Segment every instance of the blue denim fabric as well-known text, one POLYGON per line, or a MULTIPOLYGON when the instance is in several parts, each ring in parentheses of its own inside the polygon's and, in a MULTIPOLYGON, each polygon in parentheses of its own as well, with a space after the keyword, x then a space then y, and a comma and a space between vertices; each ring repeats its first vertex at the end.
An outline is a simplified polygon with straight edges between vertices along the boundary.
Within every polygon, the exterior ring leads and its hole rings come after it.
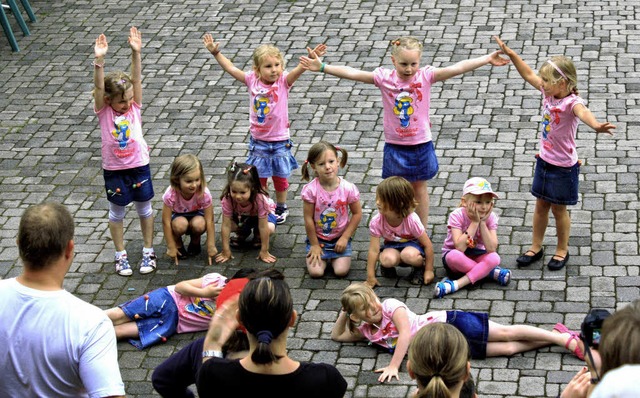
POLYGON ((469 344, 472 359, 485 359, 489 331, 488 318, 488 313, 457 311, 447 311, 447 323, 452 325, 462 332, 469 344))
POLYGON ((129 204, 133 201, 140 202, 145 202, 151 200, 154 196, 154 191, 150 171, 150 165, 130 169, 118 170, 103 170, 103 174, 105 182, 105 190, 108 200, 113 203, 120 206, 125 206, 129 204))
POLYGON ((136 322, 139 333, 139 339, 129 339, 130 343, 139 349, 143 349, 162 341, 162 337, 168 338, 176 333, 178 321, 178 309, 173 298, 166 287, 151 291, 145 295, 148 296, 148 303, 144 295, 120 305, 119 306, 123 311, 127 317, 136 322), (135 315, 139 315, 139 319, 135 319, 135 315))
POLYGON ((564 205, 575 205, 578 201, 578 193, 580 165, 577 163, 571 167, 562 167, 553 165, 538 157, 536 164, 534 177, 531 192, 535 197, 546 201, 553 204, 564 205))
POLYGON ((383 155, 383 167, 382 178, 387 178, 393 176, 400 176, 406 179, 410 182, 430 180, 436 175, 439 167, 433 143, 434 142, 430 141, 426 143, 409 146, 400 145, 385 143, 383 155))
MULTIPOLYGON (((322 260, 329 260, 342 257, 352 257, 352 252, 351 239, 348 240, 347 248, 341 253, 336 252, 334 249, 338 239, 330 241, 323 240, 319 238, 317 239, 321 245, 323 252, 322 257, 321 255, 322 260)), ((309 253, 310 249, 310 244, 309 239, 306 239, 306 252, 309 253)))
POLYGON ((249 144, 249 154, 246 162, 256 167, 260 178, 268 178, 273 176, 287 178, 290 176, 293 170, 298 168, 298 164, 291 152, 293 145, 292 140, 278 141, 273 141, 275 142, 256 140, 251 136, 249 144))

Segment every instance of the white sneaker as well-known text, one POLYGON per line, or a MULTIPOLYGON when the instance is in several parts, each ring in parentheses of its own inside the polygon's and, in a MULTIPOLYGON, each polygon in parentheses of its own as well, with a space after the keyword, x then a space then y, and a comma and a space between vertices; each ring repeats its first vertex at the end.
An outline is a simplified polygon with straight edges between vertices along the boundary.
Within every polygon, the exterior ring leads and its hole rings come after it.
POLYGON ((154 251, 147 255, 145 255, 144 253, 140 264, 139 272, 142 274, 147 274, 153 272, 156 268, 156 257, 154 251))
POLYGON ((115 260, 115 265, 116 271, 119 275, 124 276, 131 276, 133 272, 130 266, 127 255, 123 254, 121 257, 115 260))
POLYGON ((279 214, 277 208, 276 211, 276 224, 279 225, 280 225, 287 221, 286 220, 289 214, 289 212, 288 208, 286 208, 281 212, 279 214))

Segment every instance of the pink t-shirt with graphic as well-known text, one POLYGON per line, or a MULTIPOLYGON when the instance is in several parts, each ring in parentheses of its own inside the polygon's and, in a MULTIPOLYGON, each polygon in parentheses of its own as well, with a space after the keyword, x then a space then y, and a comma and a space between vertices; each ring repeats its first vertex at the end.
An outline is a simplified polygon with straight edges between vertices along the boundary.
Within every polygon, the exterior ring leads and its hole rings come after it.
MULTIPOLYGON (((447 228, 448 232, 444 243, 442 249, 443 254, 455 249, 455 245, 453 241, 453 237, 451 231, 452 227, 461 231, 466 231, 472 222, 467 215, 466 208, 461 207, 456 209, 449 215, 447 228)), ((498 222, 498 216, 492 212, 486 222, 487 228, 490 230, 497 230, 498 222)), ((485 250, 485 247, 479 227, 474 237, 472 237, 475 241, 477 249, 485 250)))
MULTIPOLYGON (((167 287, 175 302, 178 309, 178 318, 177 333, 186 333, 207 330, 211 319, 215 311, 215 299, 184 296, 175 291, 175 284, 167 287)), ((217 273, 209 273, 203 277, 201 288, 214 284, 218 287, 224 287, 227 279, 223 276, 217 273)))
POLYGON ((288 99, 289 91, 292 86, 288 85, 286 78, 288 72, 283 72, 280 76, 277 81, 270 85, 262 83, 255 73, 252 71, 245 74, 245 83, 249 91, 250 125, 250 133, 254 139, 265 141, 281 141, 290 139, 289 127, 290 125, 288 115, 288 99))
POLYGON ((202 195, 195 194, 188 200, 183 197, 179 191, 170 186, 166 190, 162 197, 164 205, 170 208, 173 213, 188 213, 200 210, 204 210, 212 205, 212 197, 209 190, 206 186, 202 195))
POLYGON ((446 311, 433 311, 422 315, 418 315, 408 309, 407 305, 396 299, 390 298, 382 301, 382 320, 379 326, 363 322, 358 329, 364 337, 372 343, 379 345, 385 348, 392 349, 396 346, 399 333, 392 320, 394 312, 399 308, 404 308, 408 315, 411 334, 412 338, 419 329, 428 324, 436 322, 446 322, 447 318, 446 311))
POLYGON ((426 231, 418 215, 414 211, 405 218, 403 220, 399 226, 395 227, 391 226, 386 220, 385 218, 378 213, 373 217, 369 225, 370 235, 376 237, 382 237, 385 241, 394 242, 406 242, 419 239, 418 238, 426 231))
POLYGON ((542 91, 543 98, 542 103, 542 129, 541 133, 539 154, 542 159, 551 164, 562 167, 571 167, 577 163, 578 157, 575 141, 579 119, 573 112, 573 108, 578 104, 585 105, 585 101, 580 97, 573 94, 561 99, 544 95, 542 91))
POLYGON ((431 86, 435 81, 435 68, 431 66, 424 66, 409 80, 403 80, 399 78, 395 69, 377 68, 373 71, 374 83, 381 91, 383 107, 383 124, 386 143, 402 145, 415 145, 432 141, 430 114, 430 92, 431 86))
POLYGON ((124 114, 119 114, 114 111, 112 107, 106 104, 99 110, 94 110, 98 118, 101 131, 102 151, 102 168, 106 170, 124 170, 144 166, 149 164, 149 148, 143 137, 141 126, 141 108, 139 104, 133 102, 129 110, 124 114))
POLYGON ((257 194, 255 204, 249 203, 243 206, 233 200, 229 197, 224 197, 221 201, 223 215, 230 218, 235 214, 239 216, 256 216, 259 218, 266 218, 269 213, 275 213, 275 204, 271 198, 259 193, 257 194))
POLYGON ((360 195, 359 191, 355 185, 341 178, 338 186, 333 192, 327 192, 321 185, 317 177, 312 180, 312 181, 304 186, 301 192, 302 201, 315 204, 314 219, 316 226, 316 234, 318 238, 329 241, 340 238, 344 231, 349 220, 349 205, 360 200, 360 195))

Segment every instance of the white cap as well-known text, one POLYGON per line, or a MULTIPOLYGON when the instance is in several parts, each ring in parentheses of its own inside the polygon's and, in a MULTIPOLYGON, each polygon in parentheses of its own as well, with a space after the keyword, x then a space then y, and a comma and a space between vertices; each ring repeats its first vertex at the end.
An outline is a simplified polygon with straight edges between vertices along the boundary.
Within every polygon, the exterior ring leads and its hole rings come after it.
POLYGON ((500 197, 492 190, 491 185, 486 179, 478 177, 473 177, 465 182, 463 190, 463 196, 469 194, 478 195, 489 194, 496 198, 500 197))

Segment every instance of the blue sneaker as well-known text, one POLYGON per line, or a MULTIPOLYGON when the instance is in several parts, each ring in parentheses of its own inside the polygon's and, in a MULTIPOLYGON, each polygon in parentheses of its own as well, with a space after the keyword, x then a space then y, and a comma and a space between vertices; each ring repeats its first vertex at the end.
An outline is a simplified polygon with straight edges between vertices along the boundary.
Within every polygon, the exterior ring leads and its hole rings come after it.
POLYGON ((509 284, 510 280, 511 272, 509 269, 504 269, 498 266, 492 271, 492 279, 493 279, 498 282, 501 286, 505 286, 509 284))
POLYGON ((454 282, 450 280, 445 278, 440 282, 437 283, 434 289, 434 297, 437 298, 442 298, 446 295, 455 292, 456 290, 454 282))

